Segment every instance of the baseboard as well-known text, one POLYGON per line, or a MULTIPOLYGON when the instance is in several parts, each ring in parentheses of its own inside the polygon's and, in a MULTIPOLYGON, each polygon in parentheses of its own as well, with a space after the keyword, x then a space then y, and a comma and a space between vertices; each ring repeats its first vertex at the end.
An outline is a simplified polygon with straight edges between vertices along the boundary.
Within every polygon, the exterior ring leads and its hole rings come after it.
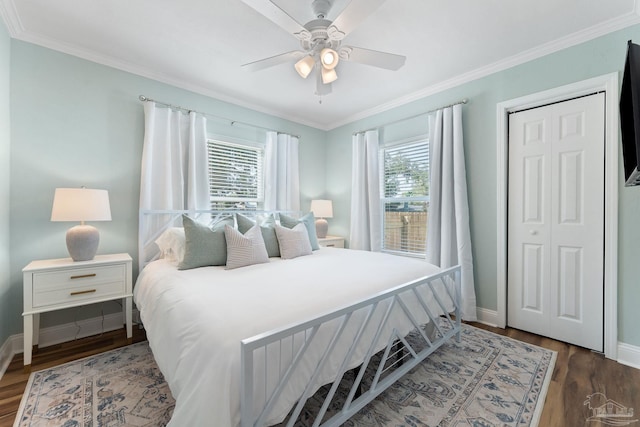
MULTIPOLYGON (((41 329, 39 339, 39 347, 43 348, 49 346, 95 335, 123 328, 124 321, 123 317, 123 313, 119 312, 102 316, 41 329)), ((23 342, 23 334, 17 334, 9 337, 0 348, 0 380, 15 354, 22 353, 24 348, 23 342)), ((133 309, 133 320, 139 319, 139 315, 138 310, 133 309)))
POLYGON ((617 362, 640 370, 640 347, 620 342, 619 341, 617 348, 617 362))
POLYGON ((9 337, 2 345, 0 348, 0 380, 4 374, 14 355, 15 354, 13 348, 13 342, 12 337, 9 337))
MULTIPOLYGON (((640 370, 640 347, 620 342, 618 342, 617 349, 617 362, 640 370)), ((497 327, 497 311, 495 311, 477 307, 477 314, 478 322, 490 326, 497 327)))
POLYGON ((497 311, 493 310, 485 309, 486 308, 477 307, 476 310, 478 322, 493 327, 497 327, 498 323, 498 316, 497 311))

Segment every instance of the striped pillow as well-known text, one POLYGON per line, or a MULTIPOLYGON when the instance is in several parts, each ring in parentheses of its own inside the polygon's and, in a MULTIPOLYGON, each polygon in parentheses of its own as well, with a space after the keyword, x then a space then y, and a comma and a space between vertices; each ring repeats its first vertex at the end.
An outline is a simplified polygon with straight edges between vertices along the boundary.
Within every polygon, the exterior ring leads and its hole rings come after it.
POLYGON ((275 227, 276 236, 277 236, 280 249, 280 255, 282 259, 289 259, 312 254, 312 250, 307 229, 304 223, 300 223, 291 229, 280 226, 276 224, 275 227))
POLYGON ((225 235, 227 247, 227 256, 226 269, 233 269, 250 265, 269 262, 269 258, 259 225, 252 226, 244 235, 229 225, 225 225, 225 235))
POLYGON ((269 257, 279 257, 280 255, 278 241, 275 233, 274 226, 276 223, 274 216, 271 214, 261 221, 254 221, 236 212, 236 221, 238 226, 238 230, 242 233, 246 233, 249 229, 257 223, 259 223, 267 251, 269 257))
POLYGON ((280 225, 287 228, 292 228, 301 222, 305 225, 308 232, 309 241, 313 251, 319 249, 319 243, 317 237, 315 225, 315 220, 313 212, 309 212, 300 219, 296 219, 287 215, 283 214, 279 214, 280 221, 280 225))

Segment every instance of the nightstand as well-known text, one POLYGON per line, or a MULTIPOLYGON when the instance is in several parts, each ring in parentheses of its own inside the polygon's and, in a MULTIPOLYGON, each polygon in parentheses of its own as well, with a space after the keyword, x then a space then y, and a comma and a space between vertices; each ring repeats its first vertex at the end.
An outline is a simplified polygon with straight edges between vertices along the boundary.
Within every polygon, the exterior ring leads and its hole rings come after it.
POLYGON ((318 238, 318 242, 321 247, 327 247, 344 248, 345 240, 344 238, 336 236, 330 236, 328 235, 324 238, 318 238))
POLYGON ((126 325, 127 339, 132 340, 132 259, 128 254, 97 255, 93 260, 75 262, 70 258, 32 261, 23 270, 24 314, 24 362, 25 372, 30 370, 33 344, 37 347, 39 339, 39 326, 41 313, 118 299, 124 299, 123 308, 126 325))

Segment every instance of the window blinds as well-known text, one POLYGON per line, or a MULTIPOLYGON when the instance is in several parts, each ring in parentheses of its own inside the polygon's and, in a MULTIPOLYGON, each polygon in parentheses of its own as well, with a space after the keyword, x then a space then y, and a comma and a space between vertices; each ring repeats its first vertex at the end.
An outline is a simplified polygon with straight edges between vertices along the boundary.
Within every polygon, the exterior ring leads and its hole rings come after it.
POLYGON ((384 172, 382 178, 383 229, 383 250, 424 256, 425 249, 427 216, 429 197, 429 158, 428 141, 424 139, 419 141, 397 144, 383 148, 381 154, 384 172))
POLYGON ((263 148, 246 145, 241 145, 215 140, 208 140, 208 161, 209 169, 210 197, 212 209, 256 209, 259 203, 263 202, 263 160, 264 152, 263 148))

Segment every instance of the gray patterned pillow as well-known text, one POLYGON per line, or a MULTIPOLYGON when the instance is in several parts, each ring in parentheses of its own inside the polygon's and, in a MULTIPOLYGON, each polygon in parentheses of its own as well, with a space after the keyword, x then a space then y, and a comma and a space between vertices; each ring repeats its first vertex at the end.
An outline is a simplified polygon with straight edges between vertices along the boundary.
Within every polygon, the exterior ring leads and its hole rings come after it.
POLYGON ((280 214, 280 224, 284 227, 289 228, 293 228, 299 223, 303 223, 307 229, 310 243, 312 250, 319 250, 319 244, 317 238, 315 226, 315 219, 313 214, 314 213, 310 212, 298 220, 294 218, 284 214, 280 214))
MULTIPOLYGON (((280 251, 277 237, 276 236, 274 227, 276 223, 274 216, 270 215, 262 221, 260 225, 260 228, 267 251, 269 257, 280 257, 280 251)), ((257 223, 241 214, 236 213, 236 219, 238 226, 238 231, 244 234, 257 223)))
POLYGON ((193 219, 186 215, 183 215, 183 224, 185 236, 185 249, 184 256, 178 267, 179 270, 183 270, 207 266, 214 266, 225 265, 227 257, 225 236, 223 227, 226 225, 233 225, 233 217, 227 217, 214 224, 212 228, 193 219))
POLYGON ((225 225, 224 231, 226 239, 227 249, 226 269, 233 269, 250 265, 269 262, 269 258, 259 225, 255 225, 248 230, 244 235, 229 225, 225 225))
POLYGON ((307 230, 304 224, 300 223, 291 229, 290 229, 276 225, 275 230, 279 243, 281 256, 282 259, 289 259, 312 254, 312 249, 310 244, 307 230))

